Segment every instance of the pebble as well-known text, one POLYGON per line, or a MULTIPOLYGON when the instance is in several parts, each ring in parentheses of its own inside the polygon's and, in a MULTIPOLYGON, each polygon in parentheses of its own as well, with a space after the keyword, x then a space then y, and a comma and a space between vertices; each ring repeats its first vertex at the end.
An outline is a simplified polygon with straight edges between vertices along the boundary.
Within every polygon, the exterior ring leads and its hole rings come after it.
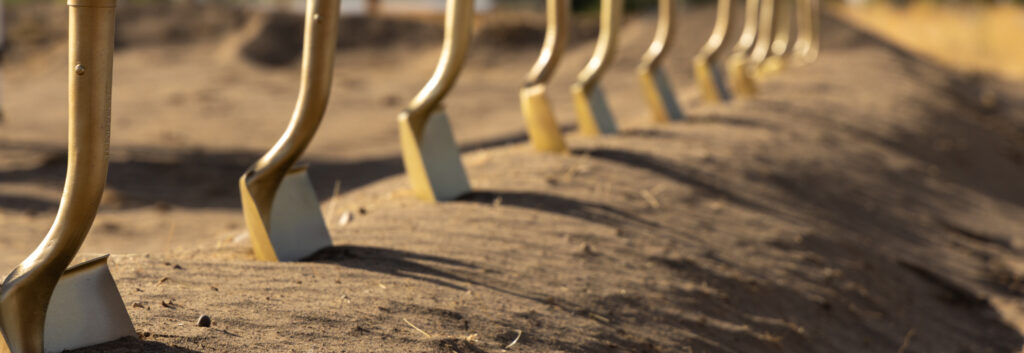
POLYGON ((197 326, 202 327, 210 327, 212 322, 211 318, 207 315, 203 315, 199 317, 197 324, 197 326))

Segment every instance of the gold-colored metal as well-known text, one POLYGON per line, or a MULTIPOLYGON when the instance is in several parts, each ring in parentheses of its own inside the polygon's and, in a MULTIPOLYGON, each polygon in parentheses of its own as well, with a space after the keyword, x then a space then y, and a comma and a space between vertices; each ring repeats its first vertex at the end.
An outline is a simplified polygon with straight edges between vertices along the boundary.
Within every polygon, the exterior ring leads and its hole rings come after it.
POLYGON ((520 91, 521 108, 526 122, 527 131, 531 144, 536 150, 548 152, 561 152, 567 149, 562 135, 554 116, 550 101, 547 96, 548 86, 560 58, 566 47, 568 41, 569 23, 571 12, 571 0, 547 0, 547 22, 545 38, 540 56, 528 74, 524 85, 520 91))
POLYGON ((732 52, 726 62, 726 67, 732 91, 737 97, 749 97, 756 94, 756 85, 748 73, 746 68, 756 39, 758 35, 760 0, 746 0, 744 25, 741 34, 732 50, 732 52))
POLYGON ((55 288, 84 241, 95 217, 105 185, 108 170, 113 41, 114 37, 114 0, 69 0, 69 136, 67 176, 62 197, 55 221, 47 235, 35 251, 7 276, 0 288, 0 327, 9 351, 16 353, 44 353, 44 338, 47 310, 55 288))
POLYGON ((769 50, 769 55, 763 63, 757 68, 758 72, 758 76, 765 76, 780 72, 786 68, 790 57, 790 44, 793 21, 794 0, 775 0, 773 21, 773 33, 769 50))
POLYGON ((414 193, 418 197, 426 201, 451 200, 469 192, 470 188, 442 103, 443 99, 454 85, 467 55, 471 39, 474 10, 473 0, 447 0, 445 20, 445 34, 441 56, 433 76, 398 117, 403 162, 414 193))
POLYGON ((718 0, 717 7, 716 20, 709 39, 693 59, 694 76, 700 88, 705 101, 710 104, 730 100, 730 95, 726 87, 719 66, 719 62, 726 50, 724 43, 725 39, 731 35, 734 26, 731 22, 731 12, 733 0, 718 0))
POLYGON ((618 38, 625 6, 624 0, 602 0, 600 12, 600 28, 594 53, 582 71, 578 74, 576 82, 572 85, 571 90, 578 121, 578 127, 581 134, 593 136, 604 134, 616 133, 617 128, 600 86, 600 80, 614 59, 616 53, 618 38))
POLYGON ((776 20, 775 11, 776 5, 779 0, 760 0, 760 9, 757 36, 754 45, 744 68, 745 75, 753 80, 758 78, 760 73, 759 70, 768 58, 770 54, 772 42, 775 37, 774 33, 776 20))
POLYGON ((656 123, 683 120, 683 112, 676 101, 675 96, 667 77, 660 65, 667 53, 672 42, 676 15, 675 0, 658 0, 658 21, 654 39, 642 58, 638 68, 638 72, 645 95, 652 110, 652 116, 656 123))
MULTIPOLYGON (((308 216, 310 221, 297 221, 286 229, 279 229, 272 221, 283 219, 286 223, 290 217, 274 217, 274 213, 294 211, 293 207, 274 207, 277 199, 287 197, 299 200, 308 200, 311 188, 304 173, 305 167, 294 168, 294 165, 311 141, 321 121, 327 106, 332 79, 337 39, 339 0, 308 0, 306 14, 300 88, 299 96, 288 127, 277 143, 243 174, 239 181, 244 215, 257 258, 267 261, 285 261, 296 260, 317 250, 312 248, 323 246, 327 230, 315 201, 311 208, 308 202, 297 202, 305 210, 296 217, 308 216), (283 249, 275 246, 274 240, 297 236, 312 237, 311 242, 299 242, 310 248, 300 249, 288 249, 289 257, 282 256, 283 249), (296 195, 282 196, 281 184, 284 179, 294 176, 300 179, 294 183, 296 195)), ((329 236, 326 236, 326 245, 330 245, 329 236)))
POLYGON ((796 0, 796 21, 797 33, 793 45, 792 63, 796 66, 809 64, 817 59, 819 48, 820 29, 819 10, 819 0, 796 0))

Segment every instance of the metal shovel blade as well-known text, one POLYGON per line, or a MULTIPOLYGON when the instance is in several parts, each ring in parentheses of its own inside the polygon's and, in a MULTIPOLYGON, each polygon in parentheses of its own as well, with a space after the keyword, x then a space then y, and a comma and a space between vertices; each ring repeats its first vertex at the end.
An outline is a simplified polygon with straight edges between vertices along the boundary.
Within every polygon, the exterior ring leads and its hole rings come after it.
POLYGON ((46 315, 44 334, 44 348, 46 353, 56 353, 95 345, 135 335, 135 330, 108 266, 107 261, 109 254, 71 267, 60 277, 49 303, 46 315))
POLYGON ((705 100, 711 103, 725 102, 731 99, 731 97, 725 86, 721 71, 716 65, 705 60, 696 60, 694 63, 695 78, 700 86, 705 100))
POLYGON ((603 134, 613 134, 617 132, 617 128, 609 108, 606 103, 602 90, 598 86, 594 86, 588 93, 582 84, 573 84, 572 89, 573 100, 578 119, 579 130, 583 135, 595 136, 603 134))
POLYGON ((547 84, 537 84, 520 89, 521 106, 526 124, 528 137, 535 150, 547 152, 561 152, 566 150, 562 134, 554 118, 550 102, 546 95, 547 89, 547 84))
POLYGON ((676 101, 675 96, 667 77, 664 72, 660 67, 656 67, 651 70, 644 70, 640 72, 641 83, 644 89, 645 94, 652 109, 653 116, 655 121, 660 122, 680 121, 684 119, 684 114, 676 101))
POLYGON ((431 112, 419 134, 408 119, 399 119, 400 139, 405 169, 415 195, 424 200, 433 202, 452 200, 470 192, 470 185, 461 161, 452 133, 448 118, 441 107, 431 112))
POLYGON ((747 71, 747 63, 746 56, 741 53, 728 58, 727 65, 728 76, 731 84, 731 88, 737 97, 744 97, 748 98, 754 96, 757 91, 757 86, 747 71))
POLYGON ((240 183, 243 202, 243 210, 257 258, 266 261, 299 261, 332 244, 314 189, 308 175, 306 166, 300 166, 290 170, 282 180, 275 194, 271 207, 269 228, 264 224, 243 177, 240 183))

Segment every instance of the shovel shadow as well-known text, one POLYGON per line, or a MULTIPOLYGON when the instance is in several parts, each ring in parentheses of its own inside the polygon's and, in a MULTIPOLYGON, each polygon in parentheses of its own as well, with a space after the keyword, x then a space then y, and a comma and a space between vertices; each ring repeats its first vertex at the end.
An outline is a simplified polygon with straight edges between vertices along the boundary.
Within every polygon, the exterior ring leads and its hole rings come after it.
POLYGON ((308 262, 332 264, 348 268, 364 270, 384 274, 423 281, 465 292, 467 288, 452 282, 460 282, 476 284, 473 280, 439 269, 438 266, 443 266, 468 270, 478 269, 475 265, 452 259, 397 250, 381 248, 358 246, 333 246, 321 250, 307 258, 308 262))
POLYGON ((154 341, 146 341, 133 337, 128 337, 116 341, 69 351, 72 353, 92 353, 115 352, 138 352, 161 353, 199 353, 199 351, 173 346, 165 343, 154 341))

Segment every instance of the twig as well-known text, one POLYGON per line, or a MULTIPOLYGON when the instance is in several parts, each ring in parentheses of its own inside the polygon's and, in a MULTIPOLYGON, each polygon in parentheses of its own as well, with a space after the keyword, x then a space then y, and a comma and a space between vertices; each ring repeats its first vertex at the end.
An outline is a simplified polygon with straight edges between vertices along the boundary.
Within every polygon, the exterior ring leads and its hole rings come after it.
POLYGON ((515 345, 521 337, 522 335, 522 331, 520 330, 514 330, 517 332, 517 336, 511 343, 504 347, 506 349, 508 349, 515 345))
POLYGON ((910 343, 911 338, 915 335, 915 331, 912 327, 907 333, 904 338, 902 344, 897 352, 898 353, 904 353, 905 351, 908 347, 910 343))
POLYGON ((431 337, 433 336, 414 325, 409 321, 407 319, 403 318, 403 321, 409 325, 411 327, 422 334, 428 338, 433 338, 431 337))

